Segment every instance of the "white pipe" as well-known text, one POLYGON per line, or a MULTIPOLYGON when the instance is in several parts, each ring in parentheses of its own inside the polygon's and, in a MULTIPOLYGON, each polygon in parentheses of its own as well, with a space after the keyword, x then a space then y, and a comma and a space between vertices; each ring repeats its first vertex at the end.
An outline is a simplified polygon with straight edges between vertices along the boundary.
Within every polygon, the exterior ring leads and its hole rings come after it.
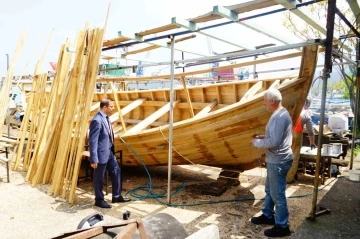
POLYGON ((171 204, 171 188, 172 168, 172 155, 173 149, 172 151, 173 135, 173 112, 174 92, 173 88, 174 76, 174 60, 175 40, 174 36, 170 36, 171 38, 171 61, 170 74, 171 78, 170 85, 170 101, 169 122, 169 137, 168 158, 168 181, 167 194, 167 198, 168 204, 171 204))

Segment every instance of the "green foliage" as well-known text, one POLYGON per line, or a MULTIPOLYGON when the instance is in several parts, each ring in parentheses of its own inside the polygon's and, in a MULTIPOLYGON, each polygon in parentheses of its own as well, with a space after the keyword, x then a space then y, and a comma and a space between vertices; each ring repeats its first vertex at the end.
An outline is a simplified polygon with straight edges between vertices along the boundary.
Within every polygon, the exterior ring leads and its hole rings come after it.
POLYGON ((350 99, 350 95, 349 90, 344 81, 343 80, 339 80, 335 82, 331 85, 330 89, 336 92, 336 94, 340 94, 342 95, 344 99, 350 99))
POLYGON ((355 157, 359 154, 360 150, 360 146, 358 144, 354 149, 354 157, 355 157))

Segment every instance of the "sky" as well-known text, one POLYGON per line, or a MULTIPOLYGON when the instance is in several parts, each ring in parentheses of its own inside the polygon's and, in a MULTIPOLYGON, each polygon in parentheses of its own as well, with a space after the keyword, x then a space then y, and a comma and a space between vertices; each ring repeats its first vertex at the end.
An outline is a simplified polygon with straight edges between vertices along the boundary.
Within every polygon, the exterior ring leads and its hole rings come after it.
MULTIPOLYGON (((15 69, 15 75, 33 74, 36 63, 44 51, 52 31, 54 31, 50 42, 49 48, 46 53, 42 69, 44 73, 51 69, 49 62, 57 61, 60 46, 68 39, 75 40, 77 30, 83 29, 87 22, 91 28, 104 26, 108 6, 110 2, 110 13, 106 30, 105 39, 116 38, 118 30, 130 36, 137 32, 153 28, 171 23, 171 18, 186 19, 200 15, 211 11, 213 6, 219 5, 224 6, 246 2, 242 0, 208 0, 204 1, 184 0, 180 1, 170 0, 137 0, 127 1, 113 0, 109 1, 99 0, 0 0, 0 30, 1 34, 0 55, 0 76, 4 76, 6 72, 6 54, 13 55, 21 32, 26 31, 27 35, 26 42, 15 69)), ((232 24, 224 27, 211 29, 206 32, 242 45, 258 46, 262 44, 273 43, 277 45, 283 45, 275 40, 262 35, 237 24, 232 24)), ((284 28, 281 23, 282 14, 273 14, 275 15, 262 17, 257 20, 248 20, 270 29, 295 43, 303 41, 284 28)), ((198 34, 195 39, 177 44, 176 47, 209 55, 209 46, 206 37, 198 34)), ((159 49, 134 57, 139 60, 145 58, 151 61, 169 61, 171 52, 167 49, 159 49)), ((211 40, 212 50, 216 52, 226 52, 240 49, 216 40, 211 40)), ((279 63, 274 63, 278 68, 291 67, 299 67, 297 58, 286 65, 279 63)), ((259 66, 257 70, 265 70, 275 65, 268 64, 267 66, 259 66)), ((121 61, 120 64, 137 64, 137 61, 121 61)), ((199 56, 185 53, 185 59, 199 56)), ((107 51, 102 54, 112 55, 121 53, 107 51)), ((148 74, 162 69, 146 69, 148 74)), ((175 53, 175 59, 181 59, 181 52, 175 53)), ((261 12, 255 11, 248 14, 240 15, 243 17, 261 12)), ((148 46, 144 44, 134 47, 130 50, 148 46)), ((162 44, 168 40, 161 40, 162 44)))

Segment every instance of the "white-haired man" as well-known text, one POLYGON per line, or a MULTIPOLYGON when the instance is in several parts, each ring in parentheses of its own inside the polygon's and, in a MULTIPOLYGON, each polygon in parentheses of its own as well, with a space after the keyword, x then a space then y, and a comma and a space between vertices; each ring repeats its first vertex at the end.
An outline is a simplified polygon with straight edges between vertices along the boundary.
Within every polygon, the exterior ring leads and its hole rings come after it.
POLYGON ((288 223, 289 215, 285 193, 286 187, 286 177, 288 172, 292 165, 293 155, 291 148, 292 138, 292 120, 287 110, 281 105, 282 95, 277 89, 271 88, 264 93, 264 105, 272 114, 266 126, 266 130, 265 135, 261 135, 251 141, 252 145, 255 147, 266 149, 266 160, 267 173, 265 185, 265 202, 261 217, 252 217, 251 222, 255 224, 261 224, 274 225, 274 227, 264 231, 264 235, 268 237, 281 237, 291 235, 288 223))

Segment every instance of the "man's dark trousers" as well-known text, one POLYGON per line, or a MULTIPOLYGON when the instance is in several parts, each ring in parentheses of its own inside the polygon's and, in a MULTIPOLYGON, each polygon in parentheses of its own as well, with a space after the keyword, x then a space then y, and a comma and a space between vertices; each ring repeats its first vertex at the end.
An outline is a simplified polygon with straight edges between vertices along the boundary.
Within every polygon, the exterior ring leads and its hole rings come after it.
POLYGON ((95 195, 95 200, 103 200, 104 198, 104 194, 102 190, 103 183, 106 170, 109 172, 112 179, 112 196, 114 197, 119 196, 122 190, 121 187, 121 181, 120 183, 121 177, 121 171, 119 166, 115 158, 112 150, 110 150, 109 161, 105 164, 98 164, 97 168, 94 171, 94 181, 93 179, 95 195))

